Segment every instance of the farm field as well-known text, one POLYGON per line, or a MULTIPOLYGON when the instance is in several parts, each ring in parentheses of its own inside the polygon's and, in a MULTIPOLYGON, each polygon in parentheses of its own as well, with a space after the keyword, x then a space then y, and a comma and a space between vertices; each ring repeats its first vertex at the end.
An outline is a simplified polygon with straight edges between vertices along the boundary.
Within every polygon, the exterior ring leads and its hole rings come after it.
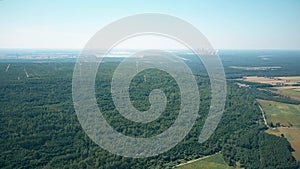
POLYGON ((275 85, 273 86, 278 85, 283 86, 287 85, 292 86, 290 85, 298 84, 300 81, 300 76, 295 76, 277 77, 268 77, 250 76, 247 76, 243 77, 243 80, 248 82, 252 82, 266 84, 275 85))
POLYGON ((293 152, 294 157, 299 161, 300 161, 300 105, 295 105, 282 103, 278 102, 262 100, 258 100, 259 103, 262 107, 266 115, 266 119, 268 124, 272 127, 272 125, 279 125, 275 128, 271 128, 266 131, 267 133, 272 134, 278 136, 282 136, 283 133, 283 135, 291 144, 295 152, 293 152))
POLYGON ((201 160, 196 161, 189 163, 188 163, 177 168, 178 169, 234 169, 234 168, 229 166, 224 160, 221 154, 219 153, 217 154, 212 156, 201 160))
POLYGON ((264 110, 264 111, 266 114, 266 119, 269 125, 272 123, 273 125, 280 124, 281 127, 300 127, 300 105, 287 104, 273 101, 259 100, 258 101, 264 110))
POLYGON ((277 90, 272 92, 285 96, 290 97, 292 99, 299 100, 300 102, 300 86, 285 86, 283 87, 277 87, 273 88, 277 90))

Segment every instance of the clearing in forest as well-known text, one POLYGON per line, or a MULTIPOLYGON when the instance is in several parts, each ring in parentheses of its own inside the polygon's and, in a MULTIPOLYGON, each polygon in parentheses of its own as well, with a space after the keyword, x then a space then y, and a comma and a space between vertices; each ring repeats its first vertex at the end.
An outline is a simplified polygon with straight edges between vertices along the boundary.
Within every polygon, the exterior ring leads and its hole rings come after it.
POLYGON ((186 164, 182 165, 176 169, 234 169, 234 167, 230 167, 224 160, 222 156, 222 154, 218 153, 217 154, 207 157, 209 158, 205 158, 198 160, 193 160, 193 162, 187 162, 186 164))

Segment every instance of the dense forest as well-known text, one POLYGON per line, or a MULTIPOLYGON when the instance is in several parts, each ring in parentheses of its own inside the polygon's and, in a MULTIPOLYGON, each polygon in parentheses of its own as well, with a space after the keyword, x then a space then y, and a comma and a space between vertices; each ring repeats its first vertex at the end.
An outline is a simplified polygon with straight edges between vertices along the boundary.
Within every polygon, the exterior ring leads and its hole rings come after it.
MULTIPOLYGON (((110 153, 97 145, 84 133, 78 120, 72 102, 72 78, 74 63, 70 62, 28 62, 0 63, 0 168, 171 168, 180 163, 200 157, 220 152, 225 160, 229 165, 234 166, 239 162, 243 168, 259 168, 264 169, 285 168, 295 169, 299 168, 299 164, 291 154, 293 150, 286 138, 274 136, 263 132, 266 130, 260 110, 255 100, 259 98, 271 100, 283 100, 289 103, 300 104, 296 101, 265 91, 259 90, 255 87, 249 88, 242 88, 236 85, 236 81, 229 79, 227 83, 227 98, 225 111, 216 131, 206 142, 199 144, 198 137, 204 123, 210 104, 210 82, 204 68, 190 61, 189 65, 195 74, 199 90, 201 94, 199 116, 194 126, 185 139, 169 151, 154 157, 137 159, 118 156, 110 153), (6 69, 10 63, 9 71, 6 69)), ((119 132, 129 136, 140 137, 149 137, 159 134, 168 128, 177 117, 180 100, 179 89, 174 80, 165 72, 153 69, 142 71, 132 80, 130 87, 130 95, 133 105, 139 110, 147 110, 150 106, 148 95, 154 89, 158 88, 164 91, 168 100, 166 110, 160 118, 148 124, 135 123, 126 119, 118 113, 111 98, 110 85, 112 74, 119 62, 108 62, 100 65, 96 80, 96 95, 99 107, 104 113, 106 120, 119 132)), ((243 71, 234 70, 229 68, 225 59, 225 70, 229 78, 243 76, 243 71)), ((248 73, 246 74, 255 74, 255 72, 248 73)))

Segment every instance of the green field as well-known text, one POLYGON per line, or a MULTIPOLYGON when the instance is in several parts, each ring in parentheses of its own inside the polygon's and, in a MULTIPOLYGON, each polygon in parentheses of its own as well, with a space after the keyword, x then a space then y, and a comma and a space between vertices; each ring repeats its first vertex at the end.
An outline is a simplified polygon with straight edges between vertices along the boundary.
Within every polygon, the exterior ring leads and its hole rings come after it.
POLYGON ((275 125, 277 124, 275 123, 280 123, 281 126, 286 127, 300 127, 300 105, 288 104, 272 101, 262 100, 258 100, 263 109, 266 114, 266 119, 269 124, 272 123, 275 125))
POLYGON ((296 100, 300 100, 300 87, 298 86, 296 87, 291 87, 293 88, 287 87, 279 87, 275 89, 277 89, 276 92, 277 93, 282 95, 285 96, 289 97, 296 100))
POLYGON ((228 165, 224 160, 221 154, 217 154, 208 158, 190 163, 179 167, 176 169, 233 169, 233 167, 228 166, 228 165))
POLYGON ((299 161, 300 161, 300 105, 287 104, 278 102, 262 100, 258 100, 263 109, 266 114, 266 119, 268 123, 268 124, 272 123, 276 126, 276 123, 280 123, 282 127, 278 127, 275 129, 268 129, 266 132, 273 135, 280 136, 283 134, 291 144, 295 152, 293 152, 294 157, 299 161))

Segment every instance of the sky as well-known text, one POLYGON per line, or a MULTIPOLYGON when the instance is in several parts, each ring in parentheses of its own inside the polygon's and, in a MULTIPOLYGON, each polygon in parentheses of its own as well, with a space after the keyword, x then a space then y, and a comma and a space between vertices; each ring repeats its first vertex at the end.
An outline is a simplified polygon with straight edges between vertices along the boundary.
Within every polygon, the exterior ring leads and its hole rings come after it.
MULTIPOLYGON (((191 0, 187 1, 179 0, 153 0, 149 1, 143 0, 108 0, 110 1, 75 0, 0 0, 0 48, 57 48, 82 49, 89 39, 99 30, 106 25, 123 17, 141 13, 159 13, 168 14, 182 19, 190 23, 199 29, 207 38, 215 49, 300 49, 300 0, 222 0, 191 0)), ((167 43, 156 43, 161 45, 167 43)))

